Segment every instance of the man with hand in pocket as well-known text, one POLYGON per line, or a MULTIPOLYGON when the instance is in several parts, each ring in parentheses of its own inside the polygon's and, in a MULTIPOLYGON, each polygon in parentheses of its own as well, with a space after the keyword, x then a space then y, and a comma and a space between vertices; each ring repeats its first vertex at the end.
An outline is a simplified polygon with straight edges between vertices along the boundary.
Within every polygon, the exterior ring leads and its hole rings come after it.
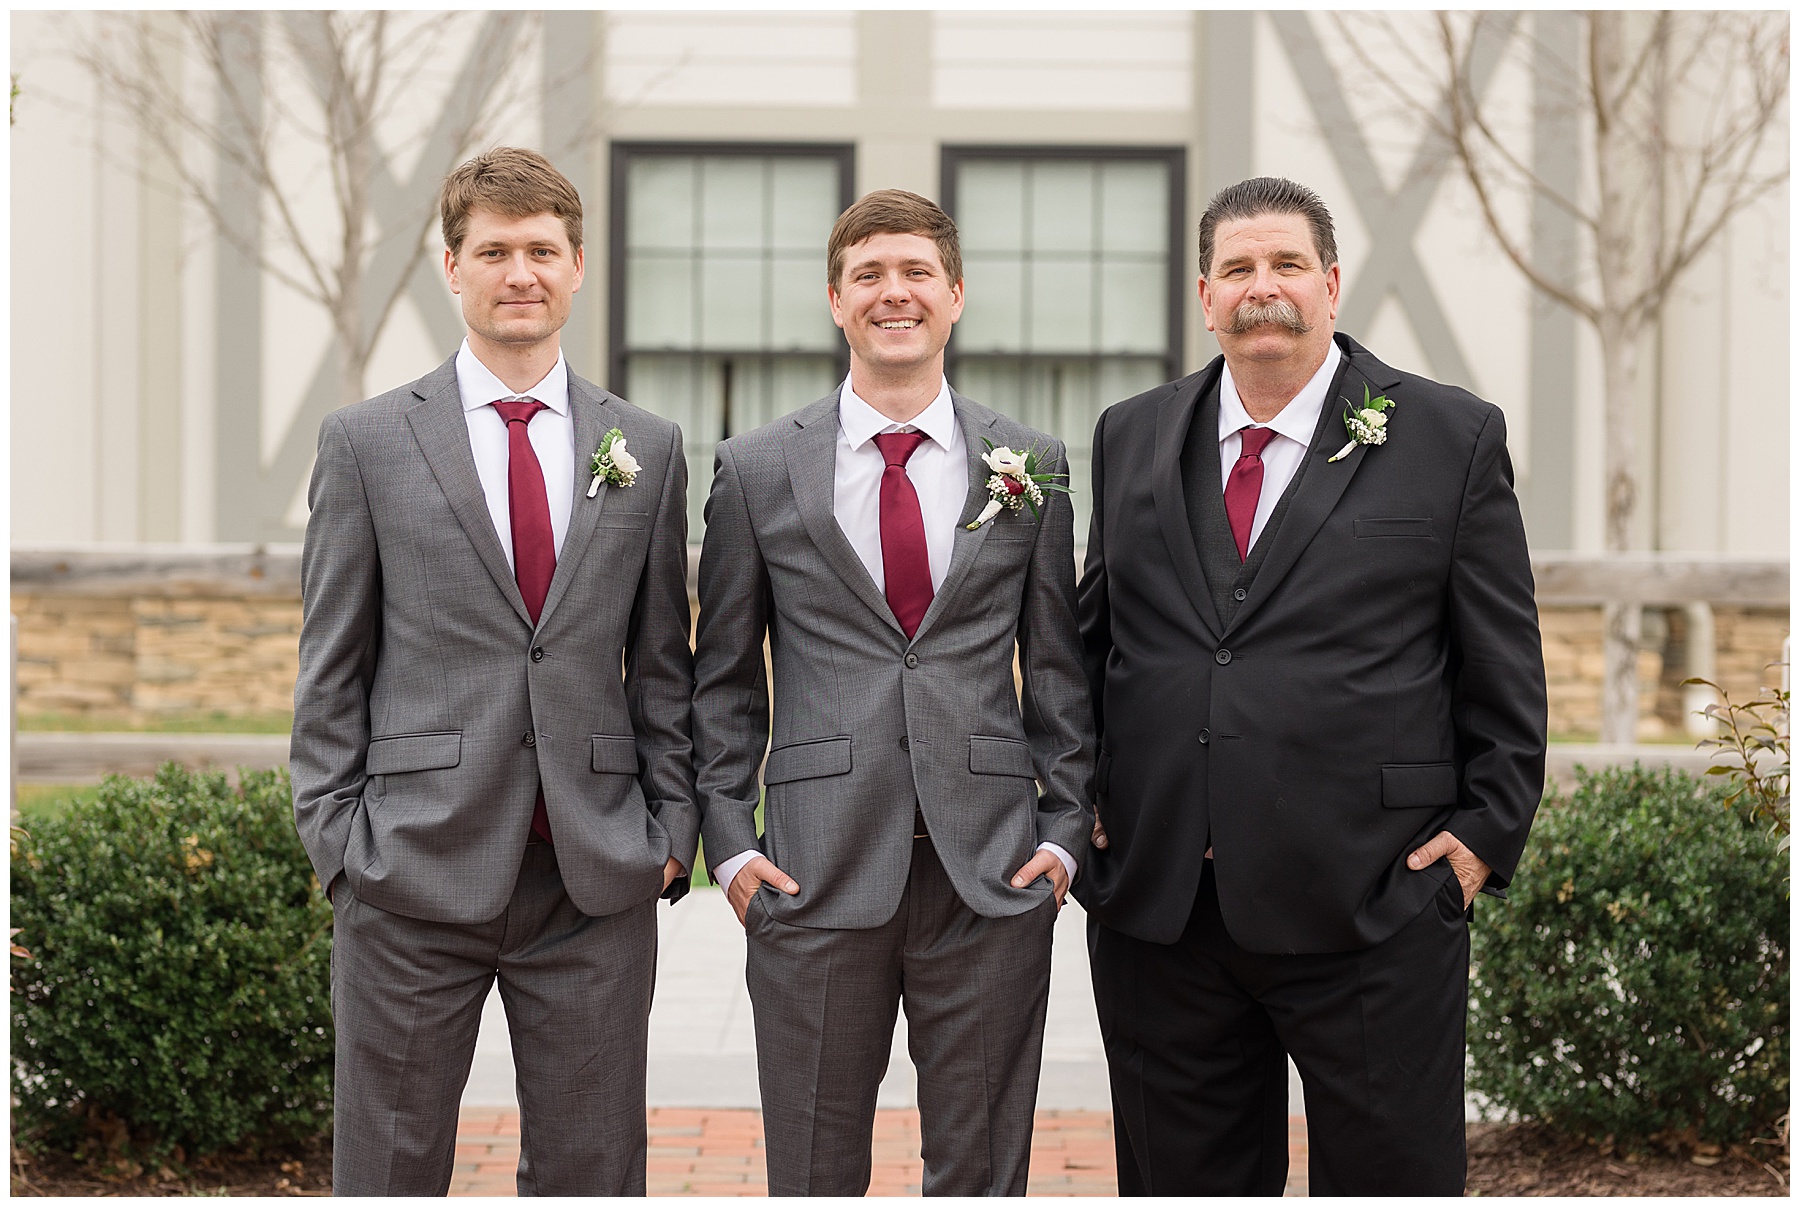
POLYGON ((698 841, 689 727, 692 678, 686 574, 686 473, 680 429, 574 376, 560 353, 559 335, 583 276, 581 203, 573 185, 537 153, 501 147, 466 162, 445 180, 440 203, 448 285, 459 298, 468 336, 456 355, 420 380, 329 415, 321 427, 302 562, 303 616, 291 757, 297 829, 335 911, 331 986, 337 1045, 333 1189, 340 1195, 444 1195, 450 1186, 459 1100, 469 1072, 483 1004, 497 975, 511 1033, 521 1111, 520 1194, 643 1195, 646 1181, 645 1052, 656 951, 656 898, 683 894, 698 841))
POLYGON ((1071 509, 1060 485, 1066 464, 1061 444, 955 394, 944 379, 944 349, 964 298, 955 224, 931 201, 887 189, 864 197, 839 217, 828 244, 828 302, 850 348, 849 378, 828 397, 719 446, 701 562, 694 726, 705 852, 746 928, 771 1194, 862 1195, 870 1184, 872 1118, 902 1001, 919 1085, 925 1194, 1024 1194, 1042 1042, 1054 917, 1088 843, 1093 740, 1075 620, 1071 509), (767 749, 765 832, 757 834, 758 768, 767 749), (773 660, 773 708, 764 667, 765 637, 773 660))

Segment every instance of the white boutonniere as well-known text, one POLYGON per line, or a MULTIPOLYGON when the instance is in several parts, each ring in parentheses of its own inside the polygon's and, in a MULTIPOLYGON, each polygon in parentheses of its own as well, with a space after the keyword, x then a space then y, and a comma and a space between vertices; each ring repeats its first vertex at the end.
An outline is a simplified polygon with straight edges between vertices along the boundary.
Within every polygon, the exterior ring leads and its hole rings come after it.
POLYGON ((587 494, 588 499, 595 497, 603 481, 619 489, 631 487, 642 465, 627 451, 626 436, 616 427, 607 432, 591 460, 592 481, 587 494))
POLYGON ((1069 494, 1069 487, 1054 481, 1067 475, 1040 472, 1041 454, 1033 447, 1018 453, 1006 446, 997 446, 983 439, 989 451, 983 455, 983 460, 992 472, 986 484, 991 499, 976 519, 965 527, 972 532, 995 517, 1003 509, 1016 511, 1029 506, 1035 519, 1043 502, 1045 489, 1069 494))
POLYGON ((1346 398, 1344 420, 1350 441, 1329 459, 1328 463, 1335 462, 1346 456, 1359 445, 1380 445, 1386 442, 1388 417, 1385 413, 1397 404, 1385 396, 1370 397, 1366 383, 1364 389, 1365 399, 1361 408, 1353 410, 1346 398))

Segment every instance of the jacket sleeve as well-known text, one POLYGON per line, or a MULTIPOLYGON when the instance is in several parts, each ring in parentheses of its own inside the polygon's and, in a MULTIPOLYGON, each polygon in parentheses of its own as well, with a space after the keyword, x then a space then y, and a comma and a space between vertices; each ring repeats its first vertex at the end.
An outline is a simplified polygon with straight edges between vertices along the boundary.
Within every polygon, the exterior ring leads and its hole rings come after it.
POLYGON ((1447 604, 1452 676, 1452 717, 1462 774, 1458 807, 1444 826, 1494 870, 1489 886, 1503 889, 1514 873, 1543 790, 1547 728, 1547 699, 1542 647, 1526 537, 1516 497, 1502 414, 1494 408, 1478 437, 1466 483, 1454 539, 1447 604))
POLYGON ((764 648, 770 614, 770 584, 730 448, 720 443, 708 502, 699 577, 700 612, 697 630, 693 718, 695 757, 705 853, 712 866, 742 852, 760 849, 754 816, 760 799, 758 772, 768 745, 770 710, 764 648))
MULTIPOLYGON (((690 717, 694 664, 688 638, 692 616, 687 591, 687 467, 679 426, 671 432, 668 469, 654 519, 645 567, 638 584, 625 641, 624 682, 627 704, 643 768, 641 782, 648 806, 670 837, 670 854, 691 874, 699 832, 699 811, 695 796, 690 717)), ((687 893, 690 875, 677 876, 663 895, 672 901, 687 893)))
MULTIPOLYGON (((1093 820, 1090 804, 1095 754, 1095 741, 1088 685, 1082 669, 1081 638, 1077 626, 1071 502, 1067 493, 1046 491, 1037 537, 1027 568, 1017 629, 1024 729, 1042 791, 1038 800, 1037 841, 1054 843, 1083 864, 1087 855, 1093 820)), ((1056 442, 1046 457, 1053 473, 1067 470, 1065 446, 1056 442)))
POLYGON ((1104 465, 1103 443, 1107 412, 1103 412, 1097 423, 1092 444, 1090 526, 1084 568, 1078 589, 1078 620, 1082 646, 1083 665, 1089 691, 1097 742, 1105 737, 1103 703, 1106 668, 1111 649, 1110 604, 1104 549, 1103 509, 1104 505, 1103 477, 1104 465))
POLYGON ((303 619, 300 637, 290 761, 296 827, 323 890, 328 890, 343 868, 351 826, 362 799, 370 731, 369 700, 381 645, 382 599, 380 551, 360 469, 341 415, 330 415, 322 425, 308 495, 310 509, 301 559, 303 619))

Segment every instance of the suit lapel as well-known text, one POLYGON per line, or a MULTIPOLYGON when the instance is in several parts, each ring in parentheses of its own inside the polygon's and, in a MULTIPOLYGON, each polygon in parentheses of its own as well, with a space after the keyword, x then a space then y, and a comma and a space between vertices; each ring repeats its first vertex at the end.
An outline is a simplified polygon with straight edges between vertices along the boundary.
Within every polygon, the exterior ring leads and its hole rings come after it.
POLYGON ((1266 558, 1257 571, 1247 597, 1233 618, 1233 629, 1254 613, 1279 585, 1339 501, 1370 449, 1359 444, 1340 461, 1329 460, 1347 441, 1342 418, 1345 397, 1360 397, 1364 383, 1372 394, 1382 394, 1399 382, 1398 374, 1343 335, 1338 337, 1345 359, 1327 397, 1307 455, 1308 462, 1266 558))
POLYGON ((571 373, 568 377, 570 405, 574 422, 574 466, 575 486, 569 524, 540 616, 539 626, 545 623, 566 592, 589 546, 599 514, 615 491, 604 479, 595 498, 587 498, 593 475, 590 469, 592 457, 606 431, 618 425, 618 416, 592 387, 571 373))
POLYGON ((998 417, 952 391, 952 400, 963 437, 968 465, 968 487, 963 511, 957 522, 951 559, 941 586, 936 593, 913 638, 915 642, 925 634, 939 614, 948 609, 948 602, 967 576, 997 518, 971 532, 966 526, 976 518, 989 499, 985 485, 989 472, 982 457, 986 450, 984 439, 993 440, 998 417))
POLYGON ((423 401, 406 413, 416 439, 448 503, 483 564, 522 621, 529 626, 530 617, 498 537, 473 458, 452 358, 413 387, 423 401))
POLYGON ((816 549, 849 589, 897 633, 903 633, 885 599, 835 519, 834 509, 838 395, 834 394, 807 407, 793 417, 796 428, 782 444, 799 516, 816 549))
POLYGON ((1195 612, 1216 637, 1223 629, 1198 554, 1196 536, 1189 521, 1181 469, 1181 450, 1198 408, 1199 399, 1219 382, 1223 360, 1218 358, 1184 388, 1178 388, 1158 410, 1156 441, 1152 467, 1152 488, 1155 508, 1172 564, 1195 612))

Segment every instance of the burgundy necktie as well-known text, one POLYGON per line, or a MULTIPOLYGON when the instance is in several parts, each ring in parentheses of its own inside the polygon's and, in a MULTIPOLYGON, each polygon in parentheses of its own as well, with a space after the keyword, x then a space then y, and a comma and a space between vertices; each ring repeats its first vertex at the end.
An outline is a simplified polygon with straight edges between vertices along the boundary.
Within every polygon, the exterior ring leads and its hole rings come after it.
POLYGON ((915 489, 904 469, 909 458, 926 437, 921 431, 875 435, 875 441, 887 463, 880 482, 879 511, 886 599, 907 638, 913 638, 932 600, 933 590, 926 537, 920 503, 915 489))
MULTIPOLYGON (((507 424, 509 451, 508 479, 510 520, 516 581, 534 626, 539 619, 557 561, 544 475, 527 431, 531 417, 548 407, 535 399, 498 400, 492 404, 507 424)), ((543 792, 540 782, 531 828, 547 842, 552 841, 543 792)))
POLYGON ((1241 430, 1242 450, 1230 473, 1224 488, 1224 498, 1228 520, 1242 561, 1247 559, 1253 526, 1264 479, 1264 467, 1261 454, 1276 434, 1272 428, 1252 427, 1241 430))

